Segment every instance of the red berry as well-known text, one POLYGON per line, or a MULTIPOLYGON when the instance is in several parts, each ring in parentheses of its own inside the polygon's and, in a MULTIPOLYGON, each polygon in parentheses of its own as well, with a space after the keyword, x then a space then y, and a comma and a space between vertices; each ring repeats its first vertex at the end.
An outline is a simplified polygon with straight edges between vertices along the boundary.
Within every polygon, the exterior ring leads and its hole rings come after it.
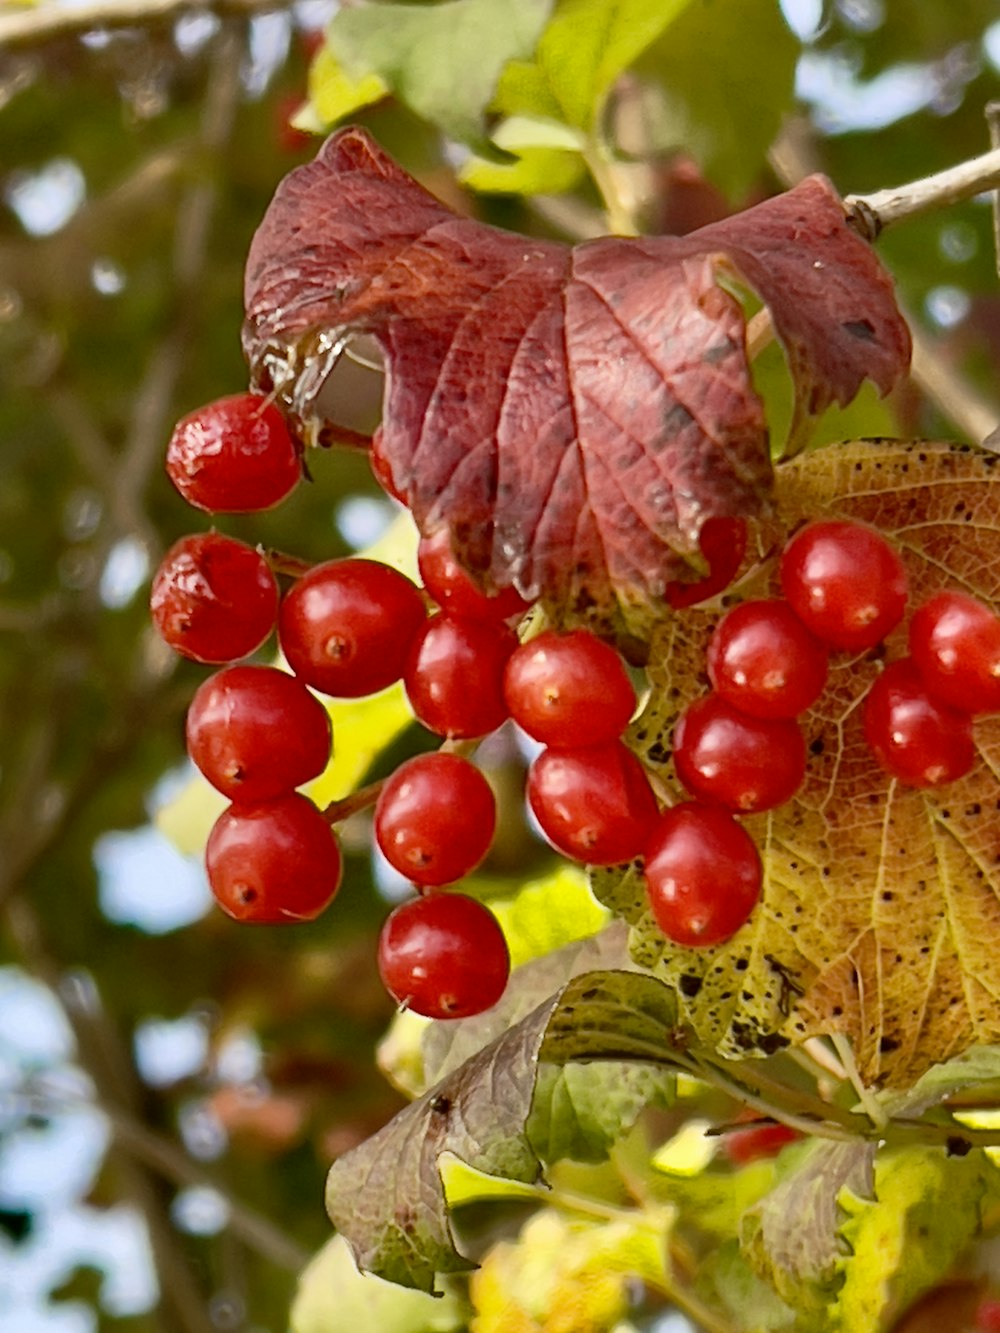
POLYGON ((188 754, 209 782, 231 799, 245 804, 259 802, 290 791, 322 773, 330 757, 331 727, 327 711, 298 678, 269 666, 232 666, 213 675, 198 688, 188 710, 186 728, 188 754))
POLYGON ((339 887, 342 871, 341 854, 333 832, 315 804, 296 792, 258 804, 230 806, 216 821, 206 846, 206 863, 211 889, 221 908, 237 920, 256 923, 286 923, 315 919, 330 902, 339 887))
POLYGON ((791 539, 782 556, 780 570, 782 588, 796 615, 816 637, 836 648, 858 653, 878 644, 902 620, 908 593, 907 577, 898 553, 878 531, 861 524, 838 519, 811 523, 791 539))
POLYGON ((390 864, 417 884, 433 887, 452 883, 477 868, 489 850, 496 827, 496 804, 493 792, 482 773, 467 760, 456 755, 441 752, 417 756, 402 764, 384 783, 374 810, 375 839, 390 864))
POLYGON ((918 787, 936 787, 955 780, 970 771, 975 761, 975 748, 970 717, 936 700, 929 692, 912 659, 906 658, 890 664, 873 684, 864 702, 863 723, 865 738, 879 765, 888 773, 908 785, 918 787))
POLYGON ((374 432, 369 453, 369 460, 372 472, 375 479, 385 492, 399 503, 405 506, 408 502, 405 493, 395 485, 389 461, 384 450, 384 432, 380 425, 374 432))
POLYGON ((236 660, 253 652, 266 640, 274 625, 278 607, 277 582, 265 559, 249 545, 214 532, 183 537, 167 553, 153 578, 150 600, 151 616, 162 638, 178 653, 201 663, 218 664, 236 660))
POLYGON ((674 609, 686 608, 713 597, 728 587, 739 570, 745 554, 747 542, 747 527, 744 518, 716 516, 705 520, 699 533, 699 549, 709 566, 709 574, 692 583, 674 582, 666 588, 666 601, 674 609))
POLYGON ((427 592, 441 608, 451 614, 481 619, 503 620, 522 615, 530 606, 511 586, 491 595, 483 593, 453 554, 448 529, 442 528, 420 540, 417 553, 418 566, 423 583, 427 592))
POLYGON ((601 743, 620 737, 635 710, 635 693, 624 666, 616 650, 583 629, 564 634, 548 630, 518 647, 506 665, 503 690, 511 715, 530 736, 549 745, 577 747, 601 743))
POLYGON ((278 409, 264 398, 250 393, 240 393, 216 400, 181 419, 175 427, 167 449, 166 470, 177 490, 194 507, 218 513, 251 512, 269 509, 285 498, 301 479, 302 471, 298 450, 278 409))
POLYGON ((984 604, 964 593, 944 591, 932 597, 914 611, 909 628, 910 652, 929 692, 938 700, 958 710, 972 714, 1000 712, 1000 619, 984 604))
POLYGON ((694 701, 679 718, 674 731, 674 761, 679 779, 692 794, 742 813, 760 812, 780 806, 796 793, 804 777, 806 762, 805 742, 799 727, 793 720, 756 718, 742 712, 715 693, 694 701))
POLYGON ((1000 1300, 988 1298, 982 1299, 976 1308, 974 1316, 976 1333, 1000 1333, 1000 1300))
POLYGON ((827 680, 828 651, 805 627, 786 602, 770 599, 744 602, 732 608, 720 619, 707 648, 708 675, 717 693, 741 711, 760 718, 793 718, 808 709, 818 698, 827 680))
POLYGON ((491 911, 477 900, 458 893, 430 893, 395 907, 383 926, 378 945, 378 968, 384 985, 397 1002, 424 1016, 441 1019, 468 1017, 489 1009, 503 996, 510 970, 508 949, 502 931, 491 911))
POLYGON ((517 644, 516 635, 505 623, 439 614, 429 619, 414 641, 404 675, 405 688, 416 717, 425 727, 439 735, 460 738, 475 738, 493 731, 507 719, 507 710, 502 687, 504 667, 517 644))
POLYGON ((401 678, 411 644, 427 615, 418 587, 394 568, 369 559, 353 558, 319 564, 297 581, 286 594, 279 613, 279 641, 293 671, 312 687, 334 697, 357 697, 376 693, 401 678))
POLYGON ((745 1128, 733 1130, 725 1135, 722 1143, 723 1151, 733 1165, 742 1166, 754 1161, 775 1157, 785 1146, 801 1139, 802 1134, 784 1123, 771 1123, 751 1124, 745 1128))
POLYGON ((618 864, 639 855, 657 815, 657 805, 641 763, 619 739, 604 744, 574 749, 544 749, 534 760, 528 772, 527 795, 529 805, 547 839, 561 853, 580 862, 598 865, 618 864))
POLYGON ((685 946, 712 946, 725 941, 748 920, 761 894, 762 868, 758 849, 749 834, 727 811, 691 801, 663 811, 645 845, 645 878, 651 910, 659 927, 670 940, 685 946))

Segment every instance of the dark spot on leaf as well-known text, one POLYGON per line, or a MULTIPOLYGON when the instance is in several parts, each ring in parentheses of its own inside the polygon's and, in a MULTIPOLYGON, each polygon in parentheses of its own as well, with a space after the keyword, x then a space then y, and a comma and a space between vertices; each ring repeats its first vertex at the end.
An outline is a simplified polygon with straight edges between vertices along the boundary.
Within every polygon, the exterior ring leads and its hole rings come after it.
POLYGON ((880 1039, 879 1045, 879 1049, 881 1053, 887 1054, 899 1048, 900 1043, 897 1039, 886 1036, 880 1039))
POLYGON ((769 1033, 759 1037, 756 1044, 759 1049, 766 1054, 770 1055, 790 1045, 790 1039, 778 1033, 769 1033))
POLYGON ((689 998, 693 998, 697 996, 701 989, 703 984, 703 979, 697 975, 691 974, 683 974, 678 983, 679 988, 682 994, 689 998))
POLYGON ((864 341, 870 342, 875 340, 875 330, 873 324, 867 319, 844 321, 842 325, 844 330, 853 336, 864 341))

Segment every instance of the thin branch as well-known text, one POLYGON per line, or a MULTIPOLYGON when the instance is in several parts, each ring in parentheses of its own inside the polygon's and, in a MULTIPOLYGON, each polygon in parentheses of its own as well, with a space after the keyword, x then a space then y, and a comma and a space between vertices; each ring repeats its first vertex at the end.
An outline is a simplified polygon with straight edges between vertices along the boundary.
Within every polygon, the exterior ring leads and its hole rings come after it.
POLYGON ((0 15, 0 48, 18 48, 36 45, 97 30, 145 27, 172 20, 186 14, 212 12, 222 17, 245 16, 285 8, 278 0, 93 0, 93 3, 73 7, 52 3, 0 15))
POLYGON ((895 188, 878 191, 869 195, 848 195, 844 201, 849 221, 868 241, 873 241, 886 227, 928 211, 944 208, 1000 186, 1000 147, 985 154, 935 174, 895 188))
MULTIPOLYGON (((993 100, 986 104, 985 113, 992 149, 1000 151, 1000 101, 993 100)), ((992 204, 995 258, 998 275, 1000 277, 1000 190, 994 190, 992 204)))

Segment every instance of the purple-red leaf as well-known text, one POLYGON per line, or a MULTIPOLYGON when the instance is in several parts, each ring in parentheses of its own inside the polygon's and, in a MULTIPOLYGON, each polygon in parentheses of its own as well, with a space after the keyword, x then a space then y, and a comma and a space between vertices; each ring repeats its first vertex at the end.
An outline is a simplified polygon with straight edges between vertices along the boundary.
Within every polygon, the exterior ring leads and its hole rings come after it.
POLYGON ((767 509, 772 480, 766 423, 748 371, 741 304, 717 281, 720 271, 737 274, 768 303, 795 377, 798 423, 833 400, 847 402, 867 375, 885 392, 907 365, 910 338, 892 299, 891 283, 868 247, 846 227, 840 201, 827 181, 814 177, 790 192, 682 238, 603 239, 572 247, 503 232, 453 213, 412 180, 360 130, 348 129, 329 139, 314 162, 296 170, 282 183, 254 239, 247 263, 245 348, 256 386, 277 393, 299 425, 307 425, 326 374, 345 345, 362 334, 377 340, 387 368, 381 452, 424 533, 447 525, 460 558, 492 588, 514 585, 527 597, 542 596, 574 616, 590 611, 598 619, 661 602, 669 583, 704 572, 697 537, 706 517, 756 515, 767 509))

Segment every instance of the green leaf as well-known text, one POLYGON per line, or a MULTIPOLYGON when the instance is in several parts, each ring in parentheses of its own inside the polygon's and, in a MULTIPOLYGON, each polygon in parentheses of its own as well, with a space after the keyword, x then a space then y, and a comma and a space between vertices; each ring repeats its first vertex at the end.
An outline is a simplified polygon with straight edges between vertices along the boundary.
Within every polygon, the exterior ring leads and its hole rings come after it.
POLYGON ((691 4, 691 0, 562 0, 540 39, 536 60, 566 121, 591 133, 599 120, 605 101, 615 81, 674 21, 691 4))
POLYGON ((766 169, 766 154, 784 119, 795 108, 794 77, 800 46, 783 18, 777 0, 693 0, 677 18, 668 31, 640 63, 637 72, 648 81, 648 130, 654 147, 662 152, 681 151, 695 158, 705 175, 735 203, 741 202, 766 169))
POLYGON ((972 1048, 951 1060, 933 1066, 906 1092, 886 1104, 886 1112, 891 1115, 916 1115, 964 1088, 1000 1081, 1000 1046, 982 1046, 972 1048))
POLYGON ((366 72, 355 78, 349 75, 328 47, 324 47, 317 55, 309 70, 308 85, 312 118, 322 127, 329 127, 364 107, 382 99, 388 91, 386 83, 376 72, 366 72))
POLYGON ((425 1087, 445 1077, 556 993, 573 977, 597 970, 629 967, 625 930, 620 923, 614 923, 598 934, 568 944, 516 968, 499 1003, 482 1015, 464 1020, 433 1023, 426 1028, 423 1046, 425 1087))
POLYGON ((386 1279, 427 1291, 433 1290, 436 1274, 466 1270, 471 1264, 455 1248, 441 1174, 441 1159, 446 1153, 489 1175, 529 1183, 538 1179, 541 1164, 526 1132, 539 1058, 551 1061, 637 1058, 669 1065, 677 1003, 667 985, 632 972, 585 972, 455 1068, 369 1140, 337 1160, 328 1175, 327 1208, 334 1225, 343 1233, 359 1266, 386 1279))
POLYGON ((393 1118, 386 1127, 334 1163, 328 1175, 326 1201, 330 1219, 347 1240, 358 1266, 390 1281, 429 1292, 434 1289, 436 1274, 466 1270, 474 1266, 455 1249, 438 1161, 447 1152, 487 1174, 529 1183, 537 1180, 541 1167, 524 1131, 533 1091, 537 1051, 558 997, 553 997, 393 1118))
POLYGON ((672 1203, 686 1226, 691 1226, 712 1239, 721 1242, 738 1234, 742 1217, 772 1188, 775 1175, 775 1163, 772 1159, 751 1162, 737 1171, 706 1170, 696 1175, 677 1176, 665 1174, 659 1179, 654 1179, 657 1196, 672 1203))
POLYGON ((545 877, 527 882, 513 898, 495 900, 490 904, 504 932, 510 952, 512 966, 516 968, 533 959, 545 957, 562 947, 597 934, 609 921, 609 913, 591 894, 586 874, 581 868, 561 861, 555 870, 545 877))
POLYGON ((535 1094, 527 1129, 529 1140, 541 1159, 549 1164, 566 1159, 584 1162, 599 1162, 606 1159, 612 1146, 633 1124, 642 1110, 652 1104, 668 1105, 672 1099, 674 1079, 668 1071, 643 1065, 614 1062, 572 1063, 561 1066, 541 1064, 537 1072, 535 1094))
POLYGON ((504 66, 509 60, 528 57, 534 49, 550 9, 550 0, 447 0, 436 5, 382 4, 340 9, 327 29, 327 41, 333 55, 348 76, 357 81, 374 74, 403 102, 451 138, 487 149, 483 117, 504 66))
POLYGON ((528 148, 516 153, 513 162, 494 162, 475 155, 461 167, 459 177, 463 184, 485 193, 505 193, 529 195, 557 194, 569 192, 577 186, 586 174, 586 167, 579 154, 558 149, 540 148, 528 148))
POLYGON ((844 1282, 835 1305, 831 1308, 831 1327, 846 1333, 880 1333, 915 1299, 945 1276, 978 1230, 980 1217, 980 1201, 985 1191, 984 1170, 992 1170, 982 1153, 974 1152, 963 1158, 949 1158, 940 1150, 918 1147, 882 1152, 875 1168, 875 1202, 844 1195, 843 1202, 851 1215, 841 1232, 852 1253, 843 1262, 844 1282))
POLYGON ((454 1291, 446 1290, 441 1299, 359 1273, 343 1237, 334 1236, 318 1253, 301 1274, 289 1318, 290 1333, 356 1333, 360 1330, 376 1330, 380 1333, 449 1333, 466 1327, 469 1312, 454 1291))
MULTIPOLYGON (((752 1270, 736 1241, 732 1240, 714 1249, 700 1268, 697 1286, 704 1296, 713 1295, 722 1305, 731 1322, 732 1333, 793 1333, 801 1328, 797 1314, 779 1298, 772 1288, 752 1270)), ((811 1333, 819 1333, 817 1326, 813 1324, 811 1333)))
POLYGON ((740 1228, 742 1250, 756 1272, 771 1284, 784 1302, 796 1308, 819 1311, 824 1309, 837 1279, 838 1262, 843 1258, 843 1246, 838 1234, 843 1215, 837 1198, 845 1188, 860 1198, 870 1196, 874 1147, 868 1143, 813 1140, 783 1155, 779 1183, 743 1216, 740 1228))

